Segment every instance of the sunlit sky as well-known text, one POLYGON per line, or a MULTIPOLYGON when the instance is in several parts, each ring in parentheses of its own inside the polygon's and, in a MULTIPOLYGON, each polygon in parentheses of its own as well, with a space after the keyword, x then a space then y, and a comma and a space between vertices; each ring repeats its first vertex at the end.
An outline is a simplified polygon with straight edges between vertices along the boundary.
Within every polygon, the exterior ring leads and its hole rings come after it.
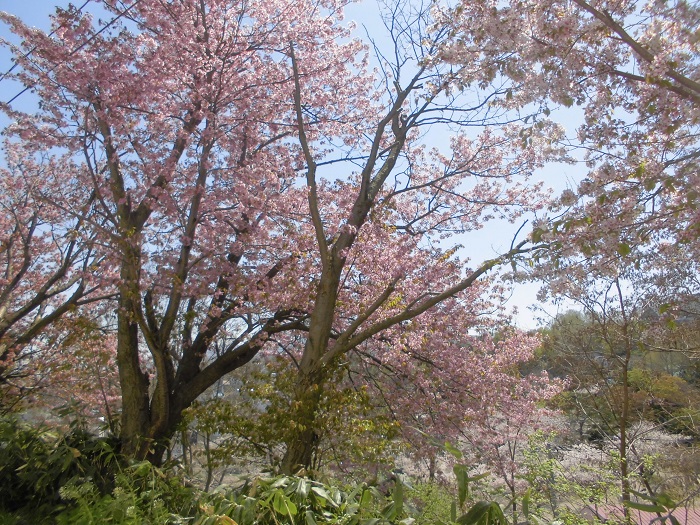
MULTIPOLYGON (((464 242, 469 248, 469 253, 463 255, 469 257, 473 264, 491 258, 508 249, 514 235, 521 224, 510 224, 504 223, 491 223, 478 232, 470 232, 464 242)), ((49 15, 53 12, 56 6, 66 7, 71 2, 59 0, 0 0, 0 10, 14 14, 30 25, 46 30, 50 27, 49 15)), ((536 317, 546 317, 557 314, 557 308, 551 305, 546 307, 544 313, 535 314, 528 308, 537 303, 536 296, 539 284, 517 284, 507 305, 508 309, 516 306, 519 312, 515 318, 516 323, 522 328, 531 329, 538 325, 536 317)), ((358 25, 358 36, 363 37, 366 29, 373 38, 381 39, 383 28, 379 18, 379 10, 374 0, 367 0, 349 7, 346 12, 346 20, 355 20, 358 25)), ((576 165, 555 165, 547 168, 535 174, 534 180, 542 180, 557 193, 568 187, 575 187, 577 182, 581 178, 582 168, 576 165)), ((4 103, 10 100, 23 90, 22 86, 5 80, 0 81, 0 98, 4 103)), ((564 112, 558 115, 553 114, 567 129, 567 134, 573 135, 578 119, 573 113, 564 112)), ((30 93, 23 93, 13 103, 13 107, 19 109, 31 107, 35 102, 30 93)), ((7 48, 0 48, 0 76, 12 66, 7 48)), ((448 135, 441 136, 431 136, 431 141, 443 142, 447 145, 448 135)), ((0 35, 3 39, 12 37, 4 24, 0 29, 0 35)), ((81 6, 85 0, 73 0, 74 5, 81 6)), ((90 2, 86 9, 94 9, 95 4, 90 2)), ((0 126, 4 126, 7 122, 0 119, 0 126)), ((526 225, 522 232, 530 231, 526 225)))

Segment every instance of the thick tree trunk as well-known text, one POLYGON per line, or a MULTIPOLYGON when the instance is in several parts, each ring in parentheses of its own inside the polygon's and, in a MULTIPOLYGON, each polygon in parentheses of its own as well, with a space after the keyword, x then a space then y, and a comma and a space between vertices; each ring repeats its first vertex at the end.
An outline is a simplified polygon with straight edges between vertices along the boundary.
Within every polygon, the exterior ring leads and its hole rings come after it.
POLYGON ((291 432, 286 442, 286 449, 280 469, 284 474, 293 474, 301 468, 309 469, 312 465, 319 438, 316 421, 325 382, 328 378, 330 369, 322 365, 322 358, 327 351, 334 318, 341 264, 324 272, 318 290, 314 309, 311 316, 309 332, 302 358, 299 365, 299 374, 294 393, 290 425, 291 432))
MULTIPOLYGON (((149 396, 149 381, 147 375, 141 369, 139 357, 139 348, 138 327, 133 317, 135 299, 132 283, 138 284, 138 265, 123 263, 120 276, 124 284, 120 290, 118 322, 117 360, 122 398, 122 406, 120 436, 123 454, 133 457, 144 458, 149 445, 144 442, 148 434, 150 419, 149 396)), ((135 250, 131 250, 125 258, 132 257, 138 257, 135 250)))
MULTIPOLYGON (((177 402, 177 396, 170 395, 170 410, 168 414, 161 414, 160 420, 166 422, 159 429, 151 428, 151 448, 144 457, 157 466, 163 465, 162 464, 170 445, 170 441, 175 435, 182 420, 183 411, 188 408, 190 404, 181 407, 177 402)), ((157 420, 160 418, 156 417, 151 419, 157 420)), ((151 410, 155 409, 151 406, 151 410)))
MULTIPOLYGON (((157 464, 161 463, 166 449, 162 439, 171 437, 175 430, 177 423, 172 424, 169 409, 169 401, 172 396, 168 393, 165 400, 158 398, 151 399, 150 380, 141 367, 139 328, 136 318, 141 299, 139 287, 140 279, 140 249, 131 243, 125 242, 123 248, 124 257, 120 275, 123 284, 120 288, 118 319, 117 358, 122 399, 120 438, 123 454, 138 460, 147 458, 157 464)), ((158 376, 158 381, 168 381, 161 372, 158 376)))
POLYGON ((117 355, 122 396, 122 409, 120 435, 122 446, 122 452, 128 456, 140 456, 140 452, 144 445, 143 441, 148 432, 150 417, 148 389, 148 379, 145 373, 141 371, 138 360, 138 347, 137 328, 135 324, 129 322, 126 315, 120 313, 118 324, 119 338, 118 342, 117 355))
POLYGON ((308 469, 312 466, 319 440, 319 435, 317 429, 317 416, 319 411, 324 379, 319 372, 300 376, 296 387, 290 420, 291 433, 286 443, 287 447, 280 468, 281 472, 288 475, 294 474, 301 469, 308 469))

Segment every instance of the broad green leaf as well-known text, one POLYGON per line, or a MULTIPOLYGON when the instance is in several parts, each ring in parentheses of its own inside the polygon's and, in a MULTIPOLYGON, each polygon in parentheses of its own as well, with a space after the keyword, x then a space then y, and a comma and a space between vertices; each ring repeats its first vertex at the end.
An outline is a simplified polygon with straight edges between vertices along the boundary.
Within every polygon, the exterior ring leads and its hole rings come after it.
POLYGON ((317 523, 315 519, 314 514, 311 510, 307 510, 305 514, 305 518, 306 522, 307 525, 317 525, 317 523))
POLYGON ((381 515, 389 521, 393 521, 397 516, 397 511, 396 504, 393 500, 389 504, 384 507, 381 511, 381 515))
POLYGON ((469 491, 468 486, 469 481, 467 469, 465 465, 457 464, 453 468, 456 477, 458 490, 458 498, 459 506, 462 507, 468 496, 469 491))
POLYGON ((617 248, 617 252, 623 257, 628 255, 631 253, 631 249, 628 243, 620 243, 617 248))
POLYGON ((471 507, 471 508, 467 513, 460 517, 456 521, 461 525, 475 525, 479 523, 488 513, 492 503, 484 501, 479 501, 471 507))
POLYGON ((654 499, 655 501, 669 509, 675 508, 677 506, 673 499, 666 493, 663 492, 656 495, 654 499))
POLYGON ((403 483, 399 480, 397 480, 395 486, 393 493, 393 499, 396 506, 396 515, 399 515, 403 511, 404 499, 404 494, 403 483))
POLYGON ((371 504, 373 496, 372 491, 367 489, 362 492, 360 499, 360 506, 363 507, 367 507, 371 504))
POLYGON ((490 507, 486 523, 486 525, 509 525, 509 523, 503 512, 501 508, 497 503, 493 502, 490 507))
POLYGON ((305 499, 308 497, 309 491, 309 483, 304 478, 298 480, 298 483, 296 488, 296 492, 301 498, 305 499))
POLYGON ((474 476, 469 477, 468 480, 470 482, 477 481, 485 478, 489 476, 490 474, 489 472, 485 472, 474 476))
POLYGON ((311 489, 312 492, 324 499, 330 501, 331 499, 330 495, 328 493, 324 488, 316 486, 312 486, 311 489))
POLYGON ((454 457, 457 459, 462 459, 463 455, 461 451, 456 448, 451 444, 449 442, 445 442, 444 447, 444 449, 454 457))
POLYGON ((271 488, 277 488, 287 486, 289 482, 289 478, 285 476, 284 476, 277 479, 272 483, 271 488))
POLYGON ((663 506, 659 505, 643 503, 629 501, 624 504, 630 508, 647 512, 657 513, 662 513, 666 511, 666 510, 663 506))
POLYGON ((528 488, 523 496, 522 501, 522 505, 523 513, 526 519, 530 518, 529 517, 529 513, 530 493, 531 488, 528 488))
POLYGON ((295 503, 288 498, 284 496, 284 503, 287 509, 287 513, 290 517, 295 516, 297 515, 298 511, 298 509, 295 503))
POLYGON ((278 514, 285 515, 290 515, 287 504, 286 497, 280 491, 276 491, 273 496, 272 501, 274 511, 278 514))

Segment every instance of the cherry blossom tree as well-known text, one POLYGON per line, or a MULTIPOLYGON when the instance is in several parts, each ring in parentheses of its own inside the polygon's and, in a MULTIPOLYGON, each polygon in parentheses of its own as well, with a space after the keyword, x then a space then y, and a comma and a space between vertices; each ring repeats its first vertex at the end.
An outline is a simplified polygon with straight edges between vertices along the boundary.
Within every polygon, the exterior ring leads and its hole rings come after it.
POLYGON ((290 299, 296 291, 280 285, 274 294, 268 293, 268 281, 280 275, 298 256, 285 245, 302 193, 291 186, 299 162, 290 138, 295 123, 289 97, 292 75, 287 54, 293 41, 301 58, 314 51, 299 69, 299 83, 307 85, 316 107, 319 131, 364 108, 342 107, 325 109, 329 94, 362 93, 362 77, 350 73, 359 47, 356 42, 336 43, 348 33, 332 21, 340 5, 290 3, 230 6, 227 2, 185 2, 168 6, 144 1, 130 9, 118 2, 103 3, 115 16, 98 32, 90 15, 73 9, 57 12, 51 38, 10 17, 3 18, 33 51, 18 59, 20 80, 35 89, 47 110, 34 117, 9 111, 15 122, 6 132, 38 148, 57 147, 82 160, 80 173, 66 182, 91 189, 103 226, 94 231, 101 236, 105 258, 118 275, 117 352, 122 390, 122 434, 125 452, 144 457, 154 440, 172 432, 182 410, 225 373, 249 361, 265 341, 259 334, 297 327, 303 314, 294 313, 290 299), (209 345, 220 334, 216 347, 208 354, 209 345))
POLYGON ((112 18, 97 25, 90 15, 74 8, 57 11, 51 37, 6 14, 1 17, 24 42, 15 52, 19 79, 42 99, 35 115, 4 108, 14 121, 5 134, 34 152, 57 151, 80 166, 65 175, 64 185, 87 188, 95 219, 87 222, 98 241, 105 286, 116 286, 117 356, 121 387, 121 436, 125 453, 158 460, 164 449, 159 443, 173 434, 185 408, 225 374, 245 365, 262 350, 288 353, 297 368, 283 472, 311 464, 318 437, 316 418, 325 387, 349 352, 361 352, 368 359, 410 359, 419 347, 446 368, 469 361, 469 349, 454 347, 455 337, 482 327, 484 314, 494 309, 501 291, 485 274, 530 250, 527 241, 516 241, 492 259, 472 264, 458 256, 455 237, 480 228, 491 218, 515 219, 547 202, 539 187, 515 182, 560 152, 554 145, 562 130, 543 118, 528 133, 527 147, 523 149, 520 106, 538 100, 539 92, 512 103, 513 81, 496 81, 486 68, 456 67, 434 59, 452 34, 450 28, 433 27, 428 10, 402 4, 386 14, 391 49, 375 48, 380 72, 368 73, 364 48, 342 24, 342 2, 279 1, 235 4, 222 0, 140 1, 133 4, 104 0, 112 18), (425 135, 440 128, 457 129, 448 152, 426 146, 425 135))
MULTIPOLYGON (((670 237, 684 243, 697 239, 697 117, 700 92, 697 75, 698 43, 696 31, 700 13, 696 5, 683 1, 619 2, 576 0, 572 2, 504 2, 462 3, 455 9, 445 11, 442 23, 448 23, 461 35, 442 51, 443 58, 458 63, 470 63, 479 68, 496 49, 509 54, 491 70, 494 76, 505 76, 548 95, 553 110, 556 105, 581 106, 583 120, 574 142, 585 149, 589 175, 580 183, 577 194, 583 198, 558 226, 567 226, 569 239, 576 233, 580 245, 590 251, 607 247, 612 250, 628 251, 631 246, 670 237), (624 233, 617 243, 607 239, 606 233, 613 230, 624 233), (488 21, 474 31, 473 20, 488 21)), ((563 207, 574 205, 573 194, 564 196, 563 207)), ((519 93, 514 92, 513 103, 518 103, 519 93)))
POLYGON ((468 413, 468 420, 464 433, 467 449, 479 464, 486 465, 507 496, 513 523, 517 523, 521 513, 528 512, 527 503, 521 508, 521 500, 529 487, 525 474, 524 452, 530 443, 530 438, 538 431, 550 432, 555 430, 555 426, 550 418, 552 412, 542 407, 544 403, 561 391, 561 383, 551 382, 546 376, 526 378, 510 377, 502 378, 503 384, 509 386, 499 391, 498 401, 492 405, 488 403, 476 404, 468 413))
POLYGON ((70 159, 40 155, 35 149, 5 142, 5 165, 0 168, 0 253, 2 268, 0 280, 0 387, 3 410, 16 406, 29 392, 46 385, 46 377, 56 360, 49 356, 58 350, 60 333, 49 330, 56 322, 80 306, 101 300, 108 291, 98 286, 94 275, 102 261, 95 253, 93 243, 95 239, 86 224, 94 219, 91 191, 68 185, 61 177, 79 169, 70 159), (47 202, 47 197, 61 200, 63 209, 47 202))
POLYGON ((436 361, 448 367, 462 366, 466 354, 458 352, 453 360, 440 361, 456 330, 463 333, 484 325, 479 318, 495 304, 489 299, 487 272, 527 251, 525 240, 495 258, 471 267, 458 260, 453 249, 442 248, 447 238, 481 228, 494 214, 512 220, 545 204, 537 186, 510 185, 514 176, 529 174, 546 159, 559 153, 544 136, 560 134, 560 129, 545 120, 533 131, 529 148, 522 150, 518 138, 523 128, 511 121, 520 116, 499 111, 499 100, 509 98, 509 87, 500 84, 490 85, 480 71, 471 73, 431 60, 451 33, 441 27, 430 33, 431 20, 426 11, 398 6, 385 20, 393 45, 391 61, 379 51, 384 77, 394 79, 384 100, 385 107, 371 129, 359 172, 341 186, 347 208, 333 222, 324 207, 323 186, 317 183, 317 172, 322 156, 305 132, 302 92, 297 89, 295 97, 300 143, 305 157, 310 216, 318 252, 318 283, 310 310, 309 331, 297 362, 299 374, 291 416, 298 434, 288 441, 281 468, 290 473, 299 465, 310 465, 317 436, 313 418, 330 372, 348 352, 361 350, 373 360, 377 351, 406 358, 427 339, 436 361), (462 127, 481 126, 485 131, 473 138, 461 132, 453 138, 449 155, 427 150, 420 140, 422 130, 435 128, 442 124, 462 127), (462 91, 467 73, 482 87, 472 92, 462 91))
MULTIPOLYGON (((560 107, 581 108, 568 113, 582 118, 576 137, 570 139, 571 146, 582 150, 588 173, 575 190, 563 192, 553 218, 545 219, 533 229, 532 240, 548 242, 547 250, 540 254, 546 262, 535 274, 546 281, 550 295, 578 300, 599 319, 614 355, 613 368, 621 370, 621 385, 626 385, 631 353, 637 342, 631 328, 637 319, 631 305, 670 312, 673 301, 662 300, 697 279, 694 264, 681 265, 679 276, 650 283, 651 277, 665 273, 660 268, 679 268, 678 261, 688 259, 688 252, 697 254, 698 225, 697 200, 697 132, 700 86, 697 79, 699 6, 685 1, 600 1, 576 0, 569 2, 460 2, 455 8, 435 9, 443 15, 439 23, 451 26, 457 37, 441 50, 440 57, 450 63, 480 67, 490 64, 494 53, 502 53, 503 59, 490 69, 494 78, 509 78, 550 98, 545 114, 560 107), (686 278, 678 288, 680 274, 686 278)), ((630 408, 628 386, 623 386, 617 431, 623 498, 629 500, 628 459, 630 408)), ((524 91, 514 91, 511 101, 517 105, 524 91)))

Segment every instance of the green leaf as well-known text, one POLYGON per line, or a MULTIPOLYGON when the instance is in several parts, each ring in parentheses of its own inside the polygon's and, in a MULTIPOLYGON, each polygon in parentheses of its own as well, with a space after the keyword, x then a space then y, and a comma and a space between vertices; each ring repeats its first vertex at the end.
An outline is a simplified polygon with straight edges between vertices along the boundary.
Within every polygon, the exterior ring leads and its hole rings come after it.
POLYGON ((380 513, 385 518, 390 521, 393 521, 397 516, 396 502, 392 501, 382 509, 380 513))
POLYGON ((371 504, 372 500, 372 494, 371 490, 363 490, 362 494, 360 498, 360 506, 364 508, 368 507, 371 504))
POLYGON ((461 525, 507 525, 508 522, 500 506, 495 502, 480 501, 475 504, 466 514, 457 519, 457 523, 461 525))
POLYGON ((399 480, 397 480, 395 486, 393 493, 393 500, 396 506, 396 515, 400 515, 403 510, 404 500, 404 494, 403 483, 399 480))
POLYGON ((287 486, 289 481, 289 477, 283 476, 274 481, 271 486, 271 488, 277 488, 287 486))
POLYGON ((677 506, 673 499, 666 493, 662 492, 655 496, 655 500, 660 504, 664 506, 668 509, 675 508, 677 506))
POLYGON ((629 501, 631 502, 625 502, 625 505, 630 508, 647 512, 657 513, 662 513, 666 511, 666 510, 663 506, 659 505, 643 503, 635 502, 629 501))
POLYGON ((305 518, 306 522, 307 525, 317 525, 317 523, 315 519, 314 514, 311 510, 307 510, 305 514, 305 518))
POLYGON ((672 306, 670 303, 665 303, 659 306, 659 314, 663 314, 670 310, 672 306))
POLYGON ((539 228, 534 228, 531 234, 531 238, 534 243, 537 243, 541 241, 544 233, 545 233, 543 229, 539 228))
POLYGON ((522 505, 523 513, 526 519, 529 519, 529 514, 530 492, 531 488, 528 488, 523 496, 522 501, 522 505))
POLYGON ((467 513, 460 517, 456 521, 461 525, 475 525, 478 523, 486 516, 490 509, 492 504, 491 502, 479 501, 471 507, 471 508, 467 513))
POLYGON ((626 243, 620 243, 617 248, 617 252, 623 257, 629 255, 631 253, 631 249, 629 245, 626 243))
POLYGON ((445 442, 444 447, 444 449, 454 457, 457 459, 462 459, 463 455, 461 451, 448 442, 445 442))
POLYGON ((462 507, 468 496, 469 491, 468 488, 469 479, 467 469, 465 465, 457 464, 452 467, 456 477, 458 490, 458 498, 459 506, 462 507))
POLYGON ((487 520, 487 524, 500 525, 508 525, 508 521, 505 516, 502 509, 498 504, 494 502, 489 510, 489 514, 487 520))
POLYGON ((486 472, 484 473, 469 477, 468 480, 470 482, 477 481, 485 478, 489 476, 491 474, 488 472, 486 472))
POLYGON ((296 492, 302 499, 306 499, 308 497, 309 491, 309 485, 308 481, 302 478, 298 480, 298 483, 296 488, 296 492))
POLYGON ((274 492, 271 497, 266 500, 266 503, 272 502, 273 508, 274 511, 279 514, 285 514, 285 510, 284 506, 282 502, 281 495, 279 492, 274 492))
POLYGON ((316 486, 312 486, 311 491, 317 495, 325 500, 330 501, 331 499, 330 495, 328 493, 324 488, 316 486))

